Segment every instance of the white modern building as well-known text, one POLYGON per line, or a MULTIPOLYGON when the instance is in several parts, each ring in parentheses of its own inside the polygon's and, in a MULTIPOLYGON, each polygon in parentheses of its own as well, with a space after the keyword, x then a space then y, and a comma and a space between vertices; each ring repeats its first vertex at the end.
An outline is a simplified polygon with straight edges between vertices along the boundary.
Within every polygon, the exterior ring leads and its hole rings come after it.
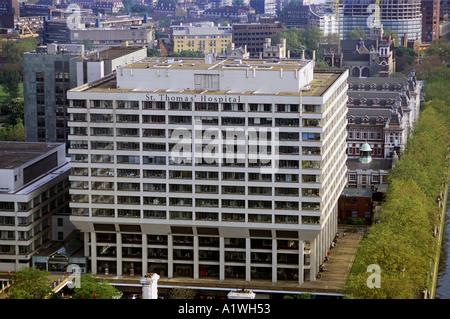
POLYGON ((93 273, 128 276, 156 273, 163 278, 189 277, 194 281, 200 278, 254 280, 303 282, 313 281, 337 231, 337 201, 346 183, 347 71, 314 72, 314 61, 298 60, 217 60, 209 54, 204 59, 149 58, 118 68, 116 73, 68 91, 71 135, 71 220, 85 235, 85 253, 90 259, 93 273))
POLYGON ((0 146, 0 272, 16 271, 23 267, 31 267, 31 257, 46 243, 52 240, 61 241, 75 229, 69 219, 69 179, 70 167, 66 157, 65 144, 47 143, 7 142, 1 141, 0 146))

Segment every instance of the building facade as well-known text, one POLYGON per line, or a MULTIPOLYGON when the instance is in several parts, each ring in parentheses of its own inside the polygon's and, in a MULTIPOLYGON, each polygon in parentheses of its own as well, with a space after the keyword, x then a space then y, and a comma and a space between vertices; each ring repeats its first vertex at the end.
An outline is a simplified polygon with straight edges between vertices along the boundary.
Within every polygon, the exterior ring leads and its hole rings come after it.
POLYGON ((65 93, 70 89, 82 84, 96 80, 114 71, 118 66, 141 59, 146 56, 147 52, 146 48, 112 48, 105 50, 98 50, 85 55, 84 45, 62 44, 50 44, 46 46, 38 47, 36 51, 29 52, 23 55, 25 137, 27 142, 56 142, 68 144, 68 136, 69 130, 67 124, 69 118, 67 113, 68 101, 65 93))
POLYGON ((429 43, 439 38, 440 34, 440 8, 441 0, 422 0, 422 43, 429 43))
POLYGON ((371 31, 371 38, 366 40, 361 39, 355 40, 341 40, 338 45, 320 44, 324 60, 330 66, 345 67, 349 69, 351 77, 360 77, 362 78, 378 76, 382 78, 387 78, 395 72, 396 65, 395 50, 395 44, 392 36, 384 36, 383 28, 373 28, 371 31))
POLYGON ((31 260, 34 253, 46 243, 52 240, 62 240, 74 229, 69 220, 69 178, 70 168, 66 158, 66 151, 63 144, 34 143, 20 142, 0 142, 0 268, 0 272, 16 271, 23 267, 31 267, 31 260), (55 222, 58 218, 64 222, 65 228, 59 227, 55 222))
POLYGON ((374 211, 378 210, 388 183, 389 172, 404 149, 408 138, 418 117, 420 109, 420 94, 422 87, 422 83, 416 80, 414 70, 405 78, 381 78, 377 77, 365 78, 359 78, 349 77, 348 82, 348 97, 347 156, 347 182, 345 190, 340 197, 339 210, 339 220, 345 220, 351 218, 361 218, 372 221, 374 211))
POLYGON ((15 19, 19 18, 20 14, 19 9, 19 1, 17 0, 1 0, 0 3, 0 27, 3 28, 11 29, 15 28, 15 22, 14 24, 15 19))
POLYGON ((409 39, 415 40, 417 39, 421 40, 422 36, 422 23, 421 0, 415 0, 401 1, 397 0, 340 0, 336 6, 335 1, 331 1, 333 8, 337 9, 339 35, 341 39, 345 39, 348 33, 358 27, 364 29, 368 37, 374 23, 381 23, 385 29, 390 29, 400 36, 407 34, 409 39), (379 3, 379 7, 376 7, 377 3, 379 3))
POLYGON ((236 47, 244 46, 247 45, 247 49, 251 57, 259 57, 261 52, 262 54, 265 43, 265 39, 271 37, 279 32, 283 31, 285 29, 279 21, 274 23, 260 23, 240 24, 236 24, 236 23, 232 25, 232 40, 236 47))
POLYGON ((79 144, 85 147, 70 149, 73 171, 71 176, 72 214, 71 220, 85 235, 85 252, 91 261, 93 274, 137 275, 153 272, 168 278, 187 277, 193 280, 200 278, 282 281, 287 280, 296 282, 313 281, 337 231, 337 199, 345 184, 347 71, 314 72, 314 61, 216 60, 212 55, 203 59, 149 58, 118 69, 116 73, 94 83, 70 90, 67 95, 71 101, 70 114, 75 121, 69 122, 71 145, 79 144))
POLYGON ((225 55, 228 44, 232 42, 232 30, 231 26, 214 26, 214 23, 208 22, 209 23, 204 23, 184 25, 182 24, 171 27, 170 39, 173 44, 173 52, 190 51, 194 51, 209 52, 213 51, 220 55, 225 55))

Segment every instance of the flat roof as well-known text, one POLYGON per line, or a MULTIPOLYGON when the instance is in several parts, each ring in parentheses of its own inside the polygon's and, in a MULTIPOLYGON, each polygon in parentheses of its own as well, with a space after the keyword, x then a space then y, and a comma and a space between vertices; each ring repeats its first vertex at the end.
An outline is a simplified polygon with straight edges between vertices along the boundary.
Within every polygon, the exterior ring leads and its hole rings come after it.
POLYGON ((216 61, 212 63, 205 63, 205 59, 201 58, 177 58, 155 57, 148 57, 138 61, 127 65, 122 68, 159 68, 182 69, 203 70, 238 69, 246 70, 247 69, 252 70, 252 69, 272 71, 278 71, 282 69, 287 71, 298 70, 304 67, 311 60, 296 60, 292 59, 286 60, 251 59, 243 59, 238 62, 234 59, 216 59, 216 61))
MULTIPOLYGON (((148 57, 138 61, 126 65, 122 68, 129 69, 163 69, 180 70, 184 69, 199 70, 235 70, 239 69, 251 71, 255 69, 259 71, 278 71, 282 70, 289 71, 301 70, 311 60, 282 60, 246 59, 238 62, 233 59, 227 59, 217 60, 212 64, 205 63, 204 59, 194 58, 174 58, 148 57)), ((265 95, 264 93, 253 91, 232 92, 228 91, 191 90, 173 91, 167 90, 145 91, 141 91, 130 89, 118 89, 116 74, 114 73, 88 85, 81 86, 77 88, 72 89, 72 91, 106 92, 125 93, 129 92, 142 93, 199 94, 247 95, 265 95)), ((307 89, 302 91, 302 96, 322 96, 328 89, 342 74, 343 70, 327 70, 321 69, 314 72, 312 81, 307 85, 307 89)), ((280 92, 266 95, 294 96, 298 96, 300 92, 280 92)))
POLYGON ((138 51, 143 49, 145 47, 109 47, 108 49, 95 51, 84 56, 79 56, 73 59, 77 59, 78 61, 82 61, 86 59, 112 60, 138 51))
POLYGON ((19 167, 28 162, 62 145, 61 143, 28 142, 4 141, 0 141, 0 169, 13 169, 19 167))

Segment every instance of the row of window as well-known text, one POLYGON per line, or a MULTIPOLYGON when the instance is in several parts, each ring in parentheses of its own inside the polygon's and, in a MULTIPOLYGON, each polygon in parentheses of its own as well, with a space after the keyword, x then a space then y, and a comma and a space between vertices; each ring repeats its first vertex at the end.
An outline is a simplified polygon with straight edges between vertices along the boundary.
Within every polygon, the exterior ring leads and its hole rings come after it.
MULTIPOLYGON (((275 105, 264 103, 220 103, 198 102, 168 102, 160 101, 142 101, 142 109, 145 110, 151 109, 160 110, 183 110, 189 111, 193 110, 198 111, 220 111, 245 112, 246 110, 249 112, 270 112, 274 111, 280 113, 299 113, 299 104, 273 104, 275 105)), ((130 101, 120 100, 116 101, 110 100, 90 100, 90 108, 101 108, 112 109, 114 106, 119 109, 139 109, 139 101, 130 101)), ((321 113, 322 109, 322 105, 314 105, 304 104, 302 110, 306 113, 321 113)), ((71 106, 75 108, 87 108, 87 100, 72 100, 71 106)))
MULTIPOLYGON (((221 213, 221 221, 226 222, 246 222, 246 217, 248 222, 271 223, 275 222, 276 223, 297 224, 301 221, 302 224, 320 224, 320 217, 316 216, 281 215, 272 216, 267 214, 221 213)), ((143 210, 143 218, 158 219, 189 220, 193 220, 193 216, 195 215, 196 220, 207 221, 219 221, 219 213, 210 212, 208 213, 202 212, 182 211, 171 211, 167 212, 162 210, 143 210)), ((116 217, 116 213, 114 209, 100 208, 92 208, 92 216, 99 217, 116 217)), ((117 217, 137 218, 141 218, 141 210, 125 209, 117 209, 117 217)), ((85 208, 72 208, 72 214, 80 216, 89 216, 89 209, 85 208)))
MULTIPOLYGON (((320 203, 312 202, 301 202, 301 206, 298 201, 276 201, 272 203, 272 201, 254 200, 246 200, 222 199, 219 205, 219 199, 213 198, 196 198, 195 200, 191 198, 180 198, 152 197, 144 196, 141 201, 141 196, 117 196, 117 200, 115 204, 115 197, 111 195, 92 195, 92 203, 128 205, 147 205, 165 206, 168 204, 169 206, 206 207, 238 208, 259 209, 265 209, 270 210, 274 209, 289 210, 307 210, 320 211, 320 203)), ((72 196, 72 201, 79 203, 89 203, 89 196, 77 194, 72 196)))
MULTIPOLYGON (((96 232, 96 242, 100 245, 104 243, 113 244, 117 244, 117 236, 120 235, 122 244, 142 244, 143 239, 143 235, 124 233, 120 234, 112 233, 104 233, 96 232)), ((168 246, 169 235, 144 235, 148 245, 153 246, 168 246)), ((184 235, 171 235, 173 246, 194 246, 194 236, 184 235)), ((272 249, 272 239, 256 238, 250 238, 250 249, 272 249)), ((218 248, 220 239, 216 236, 198 236, 198 247, 214 247, 218 248)), ((224 237, 224 248, 246 248, 246 238, 236 238, 224 237)), ((277 239, 277 249, 290 250, 299 250, 299 240, 277 239)), ((306 251, 310 249, 310 241, 304 241, 304 250, 306 251)), ((210 214, 208 213, 196 213, 196 216, 204 216, 200 214, 210 214)))
MULTIPOLYGON (((301 180, 302 183, 321 183, 321 175, 311 174, 284 174, 278 173, 272 174, 256 173, 234 172, 222 172, 221 177, 221 181, 243 181, 284 182, 292 182, 297 183, 301 180)), ((209 171, 195 172, 195 176, 192 171, 172 171, 171 169, 167 175, 165 170, 142 170, 142 178, 166 179, 167 177, 170 179, 183 179, 192 180, 194 175, 196 180, 219 180, 219 172, 209 171)), ((141 178, 140 170, 125 169, 127 170, 118 170, 118 177, 126 177, 141 178)), ((102 182, 96 181, 92 183, 92 189, 114 189, 114 182, 102 182)), ((87 181, 72 181, 72 188, 77 188, 88 189, 87 181)), ((104 169, 101 171, 98 170, 91 175, 95 176, 99 176, 94 174, 108 174, 103 176, 114 176, 114 171, 111 169, 104 169)))
MULTIPOLYGON (((295 118, 276 118, 274 119, 270 117, 266 118, 257 117, 255 118, 249 117, 247 122, 246 117, 229 117, 207 116, 194 116, 194 124, 199 125, 217 125, 230 126, 267 126, 272 127, 274 123, 276 127, 300 127, 300 120, 295 118)), ((139 115, 117 115, 117 123, 156 124, 166 124, 166 119, 165 115, 142 115, 142 123, 139 119, 139 115)), ((169 114, 167 124, 171 124, 192 125, 192 116, 170 116, 169 114)), ((119 136, 139 136, 139 129, 135 128, 117 128, 115 133, 119 136)), ((103 127, 92 127, 90 131, 91 135, 114 135, 114 129, 103 127)), ((319 119, 302 119, 302 127, 321 127, 323 122, 319 119)), ((93 122, 108 122, 112 123, 112 119, 110 115, 106 114, 92 114, 93 122)), ((71 134, 78 135, 87 135, 87 127, 71 127, 71 134)))

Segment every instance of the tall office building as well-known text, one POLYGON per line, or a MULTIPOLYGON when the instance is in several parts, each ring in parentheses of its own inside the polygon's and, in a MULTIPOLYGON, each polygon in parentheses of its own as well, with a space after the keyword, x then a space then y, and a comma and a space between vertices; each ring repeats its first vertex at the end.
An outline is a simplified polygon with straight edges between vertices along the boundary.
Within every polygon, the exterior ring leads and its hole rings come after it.
POLYGON ((283 26, 280 22, 275 22, 273 23, 254 23, 242 24, 236 23, 232 25, 232 40, 236 47, 247 46, 248 51, 251 57, 258 57, 263 51, 264 46, 267 38, 269 38, 282 31, 286 29, 283 26))
POLYGON ((19 1, 17 0, 0 0, 0 28, 7 28, 11 29, 15 28, 15 19, 19 17, 19 1))
POLYGON ((118 48, 113 48, 85 53, 84 45, 70 44, 50 44, 46 46, 42 46, 23 55, 25 133, 26 141, 33 142, 53 142, 68 143, 67 110, 68 102, 66 98, 66 92, 70 89, 85 83, 94 81, 114 71, 117 66, 139 60, 146 56, 147 50, 141 47, 137 48, 128 47, 118 48))
POLYGON ((346 158, 347 71, 337 70, 314 72, 314 61, 298 60, 217 60, 210 54, 203 59, 147 58, 135 63, 118 68, 117 72, 96 82, 75 88, 68 92, 71 136, 71 167, 72 222, 85 234, 85 251, 91 262, 93 274, 138 275, 152 271, 169 278, 180 277, 226 279, 284 281, 298 282, 313 281, 337 231, 337 199, 345 186, 346 158))
POLYGON ((440 8, 441 0, 422 0, 422 13, 423 17, 422 22, 422 42, 427 43, 431 42, 439 38, 440 32, 440 8))
POLYGON ((340 0, 338 1, 330 0, 331 6, 337 11, 339 35, 341 39, 345 39, 347 33, 358 27, 364 29, 369 38, 371 26, 375 23, 381 23, 385 30, 390 29, 399 35, 399 37, 406 35, 412 40, 422 39, 422 23, 421 0, 410 0, 406 1, 400 0, 340 0))

